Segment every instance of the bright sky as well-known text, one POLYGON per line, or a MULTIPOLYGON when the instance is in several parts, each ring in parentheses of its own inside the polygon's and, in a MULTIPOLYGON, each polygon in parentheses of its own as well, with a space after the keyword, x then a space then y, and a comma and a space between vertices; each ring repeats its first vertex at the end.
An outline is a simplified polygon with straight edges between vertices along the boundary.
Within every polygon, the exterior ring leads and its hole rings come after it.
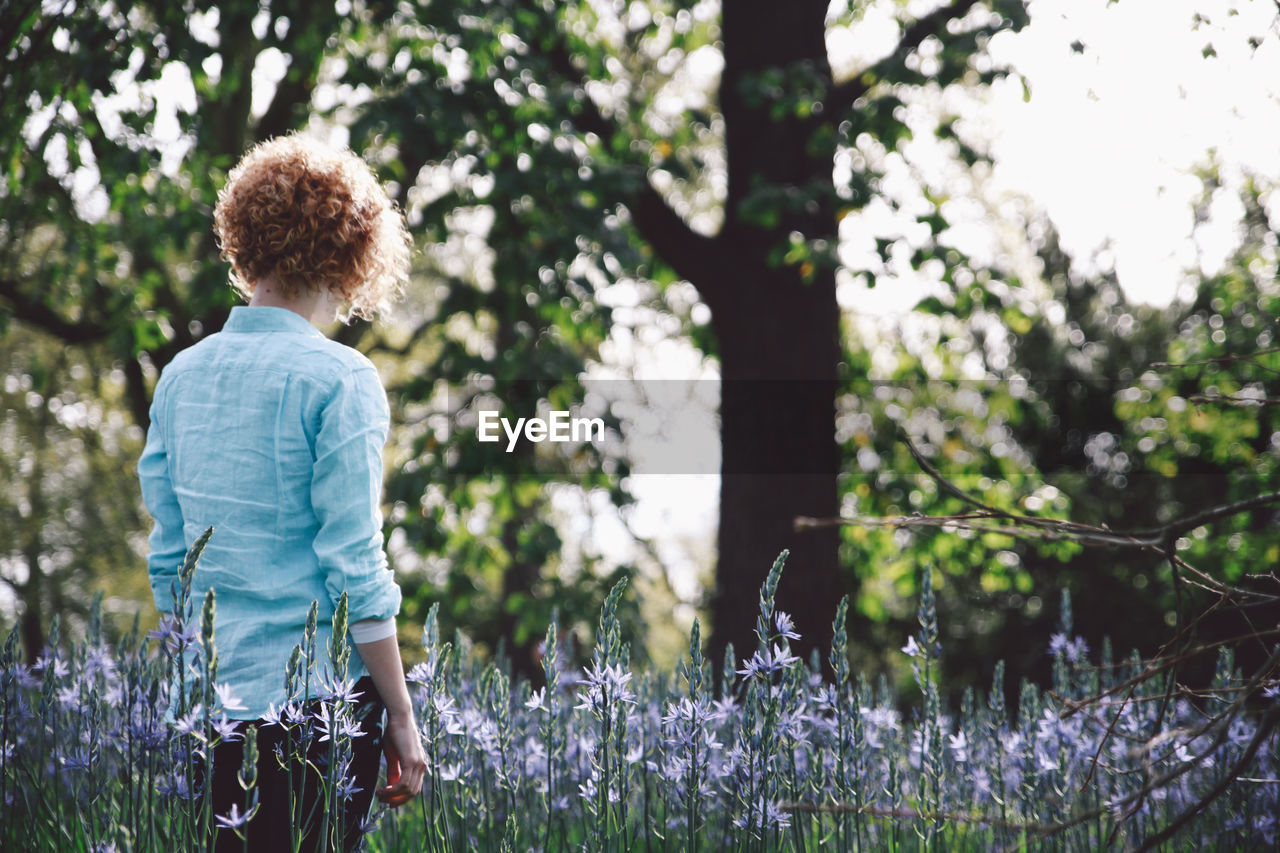
POLYGON ((1280 123, 1280 40, 1276 34, 1277 6, 1258 0, 1041 0, 1031 5, 1032 25, 1019 35, 993 44, 997 58, 1011 62, 1031 81, 1030 101, 1004 85, 991 111, 1002 129, 994 151, 1005 179, 1043 204, 1057 223, 1068 249, 1083 254, 1111 239, 1119 281, 1132 299, 1162 303, 1172 299, 1182 270, 1202 262, 1212 270, 1232 247, 1238 204, 1228 191, 1214 210, 1217 227, 1196 253, 1191 204, 1204 190, 1195 170, 1216 158, 1231 188, 1238 187, 1242 170, 1251 170, 1270 181, 1280 176, 1280 147, 1275 136, 1280 123), (1084 46, 1083 53, 1072 53, 1068 45, 1077 38, 1084 46))
MULTIPOLYGON (((1129 298, 1163 305, 1173 299, 1187 269, 1214 270, 1236 244, 1235 226, 1240 210, 1235 194, 1245 170, 1271 181, 1280 176, 1280 150, 1274 135, 1280 124, 1280 40, 1276 33, 1277 7, 1267 0, 1032 0, 1030 25, 1018 34, 1001 34, 990 46, 995 61, 1012 65, 1029 82, 1029 100, 1017 79, 998 82, 983 108, 968 112, 971 127, 983 126, 997 163, 993 185, 1029 197, 1052 217, 1069 252, 1083 260, 1110 246, 1099 261, 1112 264, 1129 298), (1228 187, 1214 202, 1211 221, 1194 242, 1192 203, 1204 189, 1196 172, 1215 160, 1228 187)), ((923 293, 923 288, 904 282, 870 292, 855 286, 842 293, 842 303, 870 313, 902 312, 923 293)), ((894 30, 868 15, 863 36, 832 41, 833 63, 839 67, 838 51, 875 56, 877 39, 893 38, 894 30)))

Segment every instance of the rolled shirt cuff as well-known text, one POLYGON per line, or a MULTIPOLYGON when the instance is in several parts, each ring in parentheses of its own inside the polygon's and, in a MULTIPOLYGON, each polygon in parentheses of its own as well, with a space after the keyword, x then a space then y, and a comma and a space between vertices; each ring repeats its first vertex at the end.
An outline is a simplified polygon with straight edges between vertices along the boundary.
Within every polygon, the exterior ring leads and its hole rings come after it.
POLYGON ((395 617, 384 619, 367 619, 351 623, 349 628, 354 643, 365 643, 372 642, 396 635, 397 631, 395 617))

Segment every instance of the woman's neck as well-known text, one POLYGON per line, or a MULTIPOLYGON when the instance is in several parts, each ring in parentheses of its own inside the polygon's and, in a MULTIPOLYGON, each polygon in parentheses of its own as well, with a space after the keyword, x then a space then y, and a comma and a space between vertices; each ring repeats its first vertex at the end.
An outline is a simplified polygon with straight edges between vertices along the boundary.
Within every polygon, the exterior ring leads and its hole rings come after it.
POLYGON ((297 293, 289 294, 283 292, 278 283, 272 276, 266 276, 256 281, 249 305, 255 307, 276 307, 290 310, 317 326, 326 325, 335 322, 338 306, 332 297, 332 293, 328 288, 308 289, 297 293))

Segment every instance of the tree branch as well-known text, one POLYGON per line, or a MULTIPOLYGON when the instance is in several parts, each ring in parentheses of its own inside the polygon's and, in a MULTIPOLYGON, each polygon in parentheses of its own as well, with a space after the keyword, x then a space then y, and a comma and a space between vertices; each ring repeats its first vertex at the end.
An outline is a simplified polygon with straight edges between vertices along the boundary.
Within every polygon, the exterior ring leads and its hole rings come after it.
POLYGON ((1126 532, 1092 527, 1075 523, 1010 513, 982 502, 964 492, 948 480, 926 459, 904 433, 900 437, 924 472, 945 492, 993 517, 1040 527, 1057 528, 1065 532, 1077 532, 1094 536, 1104 535, 1113 541, 1107 543, 1119 546, 1164 548, 1178 536, 1205 524, 1254 509, 1280 502, 1280 492, 1272 492, 1224 505, 1216 506, 1174 519, 1158 527, 1126 532))
POLYGON ((636 229, 658 256, 674 270, 679 277, 693 283, 713 312, 729 297, 728 278, 723 267, 727 261, 727 247, 723 240, 705 237, 692 230, 652 185, 645 174, 642 185, 633 197, 622 201, 629 211, 636 229))
POLYGON ((1179 569, 1184 569, 1211 586, 1214 592, 1235 598, 1275 600, 1275 597, 1223 583, 1196 569, 1176 555, 1173 544, 1178 537, 1205 524, 1280 502, 1280 492, 1271 492, 1227 504, 1211 507, 1178 517, 1158 527, 1140 530, 1122 531, 1060 519, 1043 518, 1010 512, 986 503, 968 494, 951 482, 928 461, 905 433, 900 432, 900 437, 923 472, 937 484, 940 491, 974 508, 976 512, 939 516, 918 514, 888 518, 856 517, 817 518, 798 515, 793 522, 794 529, 801 530, 838 525, 901 527, 952 527, 1046 541, 1070 540, 1081 546, 1146 549, 1155 550, 1170 561, 1176 582, 1179 569))
MULTIPOLYGON (((727 297, 727 279, 722 273, 728 257, 725 247, 717 240, 698 234, 675 212, 648 179, 647 170, 641 169, 633 189, 617 201, 628 209, 636 229, 657 255, 681 277, 695 284, 712 310, 727 297)), ((577 101, 580 108, 570 119, 581 132, 597 135, 606 148, 617 148, 613 144, 620 131, 616 123, 605 116, 586 92, 587 78, 577 69, 561 32, 553 27, 556 34, 544 48, 551 71, 583 94, 577 101)), ((528 11, 544 14, 537 4, 525 2, 528 11)))
POLYGON ((887 71, 894 66, 902 64, 910 53, 916 50, 927 37, 944 32, 947 22, 964 17, 979 0, 957 0, 918 19, 906 29, 892 53, 872 65, 848 81, 834 85, 824 100, 823 120, 834 125, 842 121, 857 100, 865 95, 882 79, 888 76, 887 71))
MULTIPOLYGON (((1226 791, 1243 773, 1266 738, 1280 721, 1280 704, 1272 704, 1263 715, 1254 734, 1245 750, 1235 764, 1227 770, 1213 787, 1195 803, 1186 809, 1158 833, 1145 839, 1137 850, 1142 851, 1155 849, 1168 840, 1181 828, 1226 791)), ((1250 685, 1255 690, 1261 675, 1280 661, 1280 649, 1276 650, 1250 685)), ((1220 744, 1226 729, 1225 724, 1210 750, 1201 753, 1197 758, 1207 755, 1220 744)), ((1251 689, 1245 692, 1244 696, 1252 695, 1251 689)), ((1191 766, 1199 762, 1186 762, 1191 766)))
POLYGON ((68 320, 43 303, 22 292, 15 280, 5 278, 0 280, 0 303, 8 307, 17 319, 41 329, 68 344, 85 343, 102 340, 109 336, 111 330, 102 325, 85 320, 68 320))

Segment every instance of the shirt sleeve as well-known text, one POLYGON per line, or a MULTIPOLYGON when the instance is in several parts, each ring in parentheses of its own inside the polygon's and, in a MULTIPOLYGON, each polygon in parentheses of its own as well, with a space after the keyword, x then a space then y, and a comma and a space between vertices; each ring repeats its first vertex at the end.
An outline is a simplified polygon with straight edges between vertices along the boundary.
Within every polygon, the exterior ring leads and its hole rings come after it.
POLYGON ((313 546, 332 602, 335 607, 344 589, 348 595, 348 624, 370 619, 386 620, 398 614, 402 594, 386 561, 383 543, 380 503, 382 487, 382 451, 389 431, 389 407, 376 370, 369 366, 350 371, 339 381, 321 408, 319 429, 316 438, 311 500, 319 525, 313 546))
POLYGON ((160 402, 164 383, 159 383, 150 411, 150 422, 144 449, 138 463, 138 474, 144 502, 154 522, 149 538, 148 572, 154 601, 158 610, 162 612, 174 611, 175 605, 170 588, 176 579, 187 550, 184 532, 184 518, 170 476, 167 447, 163 437, 163 417, 160 402))
POLYGON ((371 619, 364 620, 350 624, 349 629, 354 642, 360 644, 372 642, 396 635, 397 629, 394 617, 383 620, 371 619))

